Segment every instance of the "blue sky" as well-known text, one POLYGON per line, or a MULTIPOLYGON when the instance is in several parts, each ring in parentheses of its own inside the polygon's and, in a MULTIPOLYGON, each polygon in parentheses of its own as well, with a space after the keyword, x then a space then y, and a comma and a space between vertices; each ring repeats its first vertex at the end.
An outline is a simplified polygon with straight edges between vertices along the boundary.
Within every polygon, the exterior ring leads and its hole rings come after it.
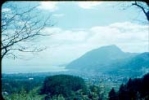
MULTIPOLYGON (((2 62, 2 72, 6 73, 15 72, 27 72, 50 71, 55 71, 64 70, 65 65, 89 51, 93 49, 98 48, 105 45, 110 45, 114 44, 126 52, 139 52, 139 53, 148 51, 148 27, 147 22, 144 15, 141 10, 133 6, 131 6, 131 2, 98 2, 92 1, 84 2, 72 1, 68 2, 65 1, 61 2, 11 2, 13 6, 14 3, 19 7, 23 7, 26 9, 33 6, 38 5, 35 10, 41 12, 38 14, 44 16, 51 15, 51 19, 53 23, 57 23, 52 27, 46 27, 40 32, 49 34, 52 33, 53 35, 49 37, 44 37, 37 39, 36 44, 39 45, 43 45, 48 48, 41 52, 33 54, 23 54, 23 59, 12 59, 4 58, 2 62)), ((2 11, 11 11, 11 8, 8 7, 7 4, 3 4, 2 11)), ((22 11, 19 8, 18 11, 22 11)))

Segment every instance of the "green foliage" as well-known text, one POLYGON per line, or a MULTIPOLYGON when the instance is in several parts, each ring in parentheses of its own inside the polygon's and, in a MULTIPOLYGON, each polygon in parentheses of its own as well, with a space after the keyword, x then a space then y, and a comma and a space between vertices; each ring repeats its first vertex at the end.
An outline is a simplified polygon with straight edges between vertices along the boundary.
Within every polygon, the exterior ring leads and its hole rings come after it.
POLYGON ((43 100, 44 96, 43 94, 43 96, 39 95, 38 94, 39 88, 36 88, 32 90, 28 93, 23 89, 19 92, 21 93, 14 93, 10 95, 3 95, 3 98, 6 100, 43 100))
POLYGON ((69 97, 67 96, 73 95, 71 94, 75 91, 81 90, 79 89, 83 90, 84 93, 86 89, 86 87, 85 83, 83 79, 79 77, 68 75, 54 75, 56 76, 52 76, 46 77, 46 78, 44 82, 41 90, 41 94, 56 95, 60 95, 60 94, 64 96, 65 97, 69 97))
POLYGON ((89 89, 88 98, 92 100, 102 100, 103 96, 101 93, 101 91, 100 87, 95 85, 91 85, 90 87, 89 85, 89 89))
POLYGON ((102 94, 103 90, 102 92, 100 85, 93 85, 85 83, 83 79, 79 77, 68 75, 60 75, 50 76, 46 78, 41 77, 41 75, 37 77, 33 77, 35 78, 32 80, 28 80, 28 78, 25 74, 25 76, 21 76, 19 75, 11 77, 12 75, 8 76, 10 77, 5 76, 2 80, 2 90, 3 98, 6 100, 102 100, 103 95, 102 94), (51 92, 42 93, 48 90, 53 91, 51 92), (54 93, 56 94, 51 94, 54 93), (43 79, 45 78, 45 80, 43 79))
POLYGON ((7 76, 3 76, 2 81, 2 91, 4 92, 8 92, 9 94, 18 93, 20 92, 22 88, 27 92, 28 92, 33 89, 33 88, 38 87, 42 84, 43 78, 39 77, 33 77, 33 80, 29 80, 29 76, 28 78, 27 75, 22 76, 20 75, 15 75, 17 76, 13 75, 9 75, 7 76))
POLYGON ((41 94, 46 94, 45 99, 46 100, 102 100, 103 95, 101 95, 101 90, 99 86, 93 85, 86 86, 86 85, 83 79, 79 77, 68 75, 57 75, 53 76, 50 76, 46 78, 41 89, 41 93, 39 94, 43 95, 41 94))

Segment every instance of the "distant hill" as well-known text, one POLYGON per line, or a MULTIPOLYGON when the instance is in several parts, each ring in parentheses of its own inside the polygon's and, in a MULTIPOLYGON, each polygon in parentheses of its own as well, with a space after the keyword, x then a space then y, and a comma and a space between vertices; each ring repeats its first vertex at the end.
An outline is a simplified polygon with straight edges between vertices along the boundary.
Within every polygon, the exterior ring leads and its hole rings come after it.
MULTIPOLYGON (((84 55, 68 64, 66 67, 66 69, 69 69, 71 71, 77 71, 91 72, 109 73, 111 74, 112 73, 119 74, 119 72, 125 72, 126 70, 132 70, 139 69, 139 70, 143 68, 141 67, 149 68, 149 54, 148 52, 140 54, 132 53, 127 53, 122 51, 121 49, 114 45, 109 45, 111 46, 107 46, 101 47, 97 49, 92 50, 84 54, 84 55)), ((128 71, 130 72, 132 71, 128 71)))
POLYGON ((149 72, 149 52, 144 52, 146 53, 142 53, 133 57, 130 59, 125 59, 125 61, 123 60, 119 62, 119 65, 115 65, 115 68, 112 69, 106 72, 107 73, 119 74, 123 75, 127 76, 125 75, 134 76, 144 74, 148 72, 149 72))

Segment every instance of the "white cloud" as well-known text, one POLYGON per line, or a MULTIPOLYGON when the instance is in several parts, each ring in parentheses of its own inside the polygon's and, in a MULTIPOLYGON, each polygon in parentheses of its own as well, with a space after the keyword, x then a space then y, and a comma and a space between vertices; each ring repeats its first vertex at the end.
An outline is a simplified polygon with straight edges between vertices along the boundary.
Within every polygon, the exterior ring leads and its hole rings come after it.
POLYGON ((79 3, 78 1, 78 6, 84 9, 90 9, 94 8, 94 7, 99 5, 103 3, 100 1, 101 2, 97 1, 80 1, 79 3))
POLYGON ((96 44, 96 43, 100 44, 100 43, 105 45, 114 44, 118 45, 123 50, 127 52, 141 52, 148 51, 148 49, 146 48, 141 48, 139 47, 143 47, 147 46, 145 47, 149 46, 147 45, 148 39, 148 26, 146 25, 141 25, 133 23, 127 22, 123 22, 125 23, 118 23, 112 24, 108 26, 97 26, 90 29, 90 31, 94 34, 90 39, 89 41, 96 44))
POLYGON ((121 31, 129 31, 134 32, 147 29, 148 27, 148 25, 144 25, 136 24, 129 22, 125 22, 121 23, 114 23, 109 26, 113 28, 117 28, 121 31))
POLYGON ((59 62, 60 63, 68 62, 80 56, 86 52, 95 48, 97 48, 104 45, 108 45, 115 44, 120 47, 123 51, 128 52, 144 52, 148 50, 146 47, 147 47, 148 39, 148 30, 147 26, 143 25, 135 24, 136 23, 123 22, 125 23, 117 23, 106 26, 95 26, 91 28, 87 29, 77 30, 66 30, 59 28, 53 28, 53 30, 49 28, 49 31, 47 27, 47 32, 53 31, 55 34, 51 36, 48 40, 44 40, 44 44, 50 45, 53 48, 49 48, 49 50, 46 51, 50 53, 49 55, 52 57, 47 59, 56 59, 55 61, 59 62))
POLYGON ((54 11, 58 9, 57 4, 59 3, 54 1, 47 2, 49 1, 44 1, 39 3, 41 4, 38 6, 38 8, 43 10, 54 11))
POLYGON ((8 12, 12 10, 9 8, 2 8, 2 12, 8 12))

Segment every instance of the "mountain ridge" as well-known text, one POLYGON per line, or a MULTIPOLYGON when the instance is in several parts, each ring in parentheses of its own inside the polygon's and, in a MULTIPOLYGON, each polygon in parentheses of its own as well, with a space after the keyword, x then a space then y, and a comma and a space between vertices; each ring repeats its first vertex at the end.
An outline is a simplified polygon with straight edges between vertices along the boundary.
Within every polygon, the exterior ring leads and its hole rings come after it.
POLYGON ((103 65, 103 62, 110 63, 114 60, 126 58, 132 55, 131 53, 130 53, 126 55, 126 53, 125 53, 115 45, 108 45, 110 46, 105 46, 95 49, 92 50, 86 53, 77 59, 73 61, 69 64, 68 64, 66 68, 78 67, 79 66, 80 68, 81 66, 84 67, 88 66, 86 67, 92 66, 97 64, 98 65, 103 65))
POLYGON ((141 53, 132 53, 124 52, 119 48, 115 45, 108 45, 110 46, 105 46, 95 49, 92 50, 86 53, 77 59, 69 63, 66 67, 66 69, 70 70, 83 71, 104 72, 103 73, 113 72, 114 74, 114 71, 120 71, 120 68, 124 69, 128 69, 127 68, 131 70, 133 67, 134 69, 136 65, 139 70, 142 66, 146 66, 146 68, 149 68, 147 61, 148 63, 149 61, 149 52, 141 53))

